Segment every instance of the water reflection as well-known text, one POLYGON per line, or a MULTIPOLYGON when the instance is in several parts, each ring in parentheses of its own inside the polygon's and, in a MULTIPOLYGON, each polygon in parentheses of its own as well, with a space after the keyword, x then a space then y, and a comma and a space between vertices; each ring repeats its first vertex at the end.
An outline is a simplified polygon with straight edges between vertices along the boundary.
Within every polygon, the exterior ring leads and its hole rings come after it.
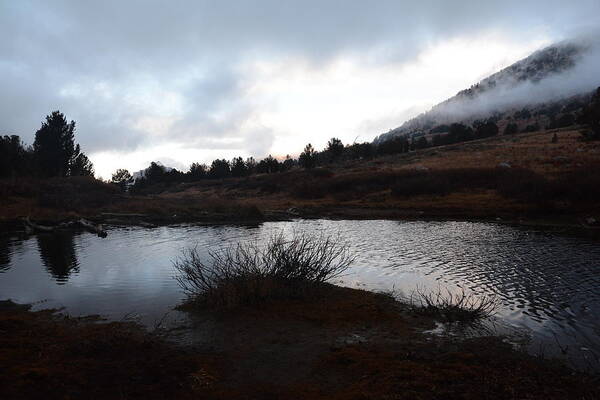
POLYGON ((37 236, 37 242, 41 260, 47 270, 59 284, 63 284, 67 282, 71 274, 79 272, 79 265, 76 253, 74 240, 75 234, 72 232, 57 232, 49 234, 41 234, 37 236))
POLYGON ((12 239, 7 235, 0 235, 0 272, 10 269, 11 255, 11 245, 12 239))
POLYGON ((553 344, 558 340, 566 346, 591 348, 595 355, 600 353, 600 245, 596 242, 527 229, 519 230, 511 227, 484 223, 451 222, 338 221, 313 220, 266 223, 256 227, 234 226, 176 226, 151 229, 132 228, 112 229, 107 239, 101 240, 89 233, 59 232, 20 240, 0 236, 0 299, 9 298, 24 302, 51 299, 53 306, 63 306, 73 314, 99 314, 118 319, 131 312, 139 313, 151 326, 184 297, 173 278, 172 260, 179 255, 182 248, 197 246, 203 255, 209 249, 248 240, 261 242, 276 232, 307 232, 339 235, 357 255, 357 261, 340 284, 375 290, 396 290, 408 295, 418 286, 435 290, 439 286, 444 289, 462 288, 477 295, 493 295, 503 301, 499 313, 503 320, 533 332, 553 344), (69 281, 68 285, 55 285, 69 281))

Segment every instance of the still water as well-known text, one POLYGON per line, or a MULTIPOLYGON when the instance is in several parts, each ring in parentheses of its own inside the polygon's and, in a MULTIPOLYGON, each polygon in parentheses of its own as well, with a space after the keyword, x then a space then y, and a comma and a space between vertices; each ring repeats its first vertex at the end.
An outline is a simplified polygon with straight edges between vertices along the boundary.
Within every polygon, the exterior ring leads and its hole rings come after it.
POLYGON ((487 223, 469 222, 427 222, 310 220, 266 223, 256 226, 204 226, 188 225, 154 228, 113 228, 105 240, 88 233, 65 233, 20 237, 16 235, 0 235, 0 298, 23 303, 36 303, 36 308, 62 307, 71 315, 99 314, 110 319, 122 319, 133 315, 150 327, 166 315, 182 315, 172 310, 184 297, 173 277, 175 273, 172 264, 183 248, 195 246, 205 254, 209 249, 246 240, 263 240, 275 233, 309 232, 335 235, 348 244, 357 257, 354 265, 336 284, 378 290, 392 290, 407 297, 418 287, 425 290, 462 288, 477 295, 492 295, 499 298, 498 321, 526 333, 536 345, 563 347, 592 359, 600 354, 600 243, 558 234, 487 223))

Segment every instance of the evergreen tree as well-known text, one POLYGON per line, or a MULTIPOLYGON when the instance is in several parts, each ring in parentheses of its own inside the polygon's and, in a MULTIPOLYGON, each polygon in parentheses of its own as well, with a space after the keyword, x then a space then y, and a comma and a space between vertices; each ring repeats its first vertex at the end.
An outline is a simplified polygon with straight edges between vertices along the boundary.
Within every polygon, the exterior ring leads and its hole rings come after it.
POLYGON ((33 147, 40 174, 44 176, 65 176, 69 175, 71 165, 77 157, 74 140, 75 124, 74 120, 68 123, 64 115, 58 111, 55 111, 46 117, 46 122, 42 123, 41 128, 36 132, 33 147))
POLYGON ((485 138, 495 136, 497 135, 499 130, 496 124, 493 121, 489 120, 485 122, 474 121, 474 125, 476 130, 475 135, 476 138, 485 138))
POLYGON ((217 179, 229 177, 230 175, 230 164, 227 160, 223 159, 217 159, 212 162, 209 174, 211 178, 217 178, 217 179))
POLYGON ((189 170, 188 174, 190 182, 191 181, 197 181, 203 179, 207 177, 208 169, 208 167, 204 164, 196 163, 192 163, 189 170))
POLYGON ((235 157, 231 162, 231 175, 234 177, 241 177, 246 175, 247 174, 247 170, 246 165, 242 158, 243 157, 235 157))
POLYGON ((260 161, 257 165, 256 169, 258 173, 272 173, 279 172, 280 168, 280 164, 277 159, 273 158, 270 154, 268 157, 260 161))
POLYGON ((508 123, 504 131, 504 135, 510 135, 518 133, 518 125, 515 123, 508 123))
POLYGON ((342 155, 344 150, 344 146, 341 140, 337 138, 334 137, 329 140, 327 146, 326 151, 327 151, 329 155, 331 160, 334 160, 338 158, 342 155))
POLYGON ((368 159, 372 157, 374 152, 374 146, 370 143, 367 142, 363 143, 354 143, 348 147, 349 152, 351 159, 368 159))
MULTIPOLYGON (((94 170, 93 165, 86 155, 80 151, 73 161, 70 166, 70 176, 94 176, 94 170)), ((77 145, 77 149, 79 149, 79 145, 77 145)))
POLYGON ((144 178, 147 182, 147 183, 151 184, 163 181, 166 173, 165 168, 161 165, 155 162, 151 162, 150 166, 146 169, 144 174, 144 178))
POLYGON ((0 177, 13 177, 25 175, 29 172, 29 163, 31 156, 31 152, 26 149, 21 141, 20 137, 16 135, 6 136, 0 136, 0 177))
POLYGON ((581 121, 589 126, 589 131, 584 131, 582 134, 582 140, 600 140, 600 86, 593 96, 589 106, 585 108, 581 117, 581 121))
POLYGON ((421 136, 420 138, 415 141, 414 138, 412 143, 414 149, 424 149, 428 147, 429 147, 429 143, 425 136, 421 136))
POLYGON ((304 149, 304 151, 300 154, 299 159, 299 165, 303 167, 303 168, 310 169, 315 167, 316 165, 316 152, 311 144, 309 143, 304 149))
POLYGON ((255 173, 256 171, 257 164, 256 160, 252 157, 248 157, 245 162, 247 173, 250 175, 255 173))
POLYGON ((399 136, 391 138, 391 139, 379 144, 377 148, 377 152, 382 155, 403 153, 408 152, 410 147, 410 144, 406 136, 399 136))
POLYGON ((282 171, 287 171, 291 169, 295 164, 295 160, 290 157, 290 155, 286 155, 286 156, 285 160, 281 163, 281 167, 280 165, 282 171))
POLYGON ((111 183, 119 185, 122 189, 123 188, 129 183, 133 181, 133 178, 130 173, 127 169, 117 169, 114 174, 113 172, 111 183))

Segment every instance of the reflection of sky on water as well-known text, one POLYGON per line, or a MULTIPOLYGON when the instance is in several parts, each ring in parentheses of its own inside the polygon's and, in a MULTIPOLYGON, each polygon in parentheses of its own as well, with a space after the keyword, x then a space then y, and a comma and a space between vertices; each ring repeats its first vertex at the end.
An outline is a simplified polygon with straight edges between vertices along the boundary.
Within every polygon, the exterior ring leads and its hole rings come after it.
POLYGON ((597 337, 600 333, 600 245, 585 240, 492 224, 460 222, 329 221, 328 220, 267 223, 252 227, 230 226, 182 226, 151 229, 131 228, 112 229, 105 240, 88 233, 39 236, 20 240, 14 237, 0 236, 0 298, 11 298, 20 302, 48 301, 37 307, 63 306, 72 314, 99 314, 118 319, 130 313, 138 314, 145 323, 152 324, 181 300, 182 295, 173 277, 172 261, 184 247, 197 246, 205 255, 208 249, 243 240, 263 240, 275 232, 305 231, 334 235, 350 245, 357 258, 352 268, 339 281, 348 286, 381 290, 394 290, 408 297, 417 286, 432 290, 439 287, 452 290, 461 288, 479 295, 495 295, 502 301, 500 315, 509 322, 536 331, 538 335, 554 340, 554 333, 567 340, 600 349, 597 337))

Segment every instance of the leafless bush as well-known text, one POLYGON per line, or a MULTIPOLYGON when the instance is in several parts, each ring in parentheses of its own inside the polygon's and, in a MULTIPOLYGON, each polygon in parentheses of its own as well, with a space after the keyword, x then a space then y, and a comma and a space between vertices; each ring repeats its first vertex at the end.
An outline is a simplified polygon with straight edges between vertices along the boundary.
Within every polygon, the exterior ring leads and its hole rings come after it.
POLYGON ((467 293, 462 289, 456 293, 438 288, 438 290, 427 293, 421 289, 417 288, 410 298, 410 303, 416 313, 438 317, 447 322, 473 322, 494 315, 498 305, 498 300, 490 296, 477 296, 471 293, 467 293))
POLYGON ((255 303, 274 298, 283 297, 287 298, 301 295, 311 289, 341 275, 353 261, 347 247, 330 237, 295 234, 289 239, 280 234, 271 237, 263 247, 257 243, 244 243, 209 252, 209 262, 204 261, 196 248, 184 250, 183 255, 174 262, 174 266, 179 273, 176 277, 177 281, 192 302, 199 302, 228 307, 244 304, 255 303))

